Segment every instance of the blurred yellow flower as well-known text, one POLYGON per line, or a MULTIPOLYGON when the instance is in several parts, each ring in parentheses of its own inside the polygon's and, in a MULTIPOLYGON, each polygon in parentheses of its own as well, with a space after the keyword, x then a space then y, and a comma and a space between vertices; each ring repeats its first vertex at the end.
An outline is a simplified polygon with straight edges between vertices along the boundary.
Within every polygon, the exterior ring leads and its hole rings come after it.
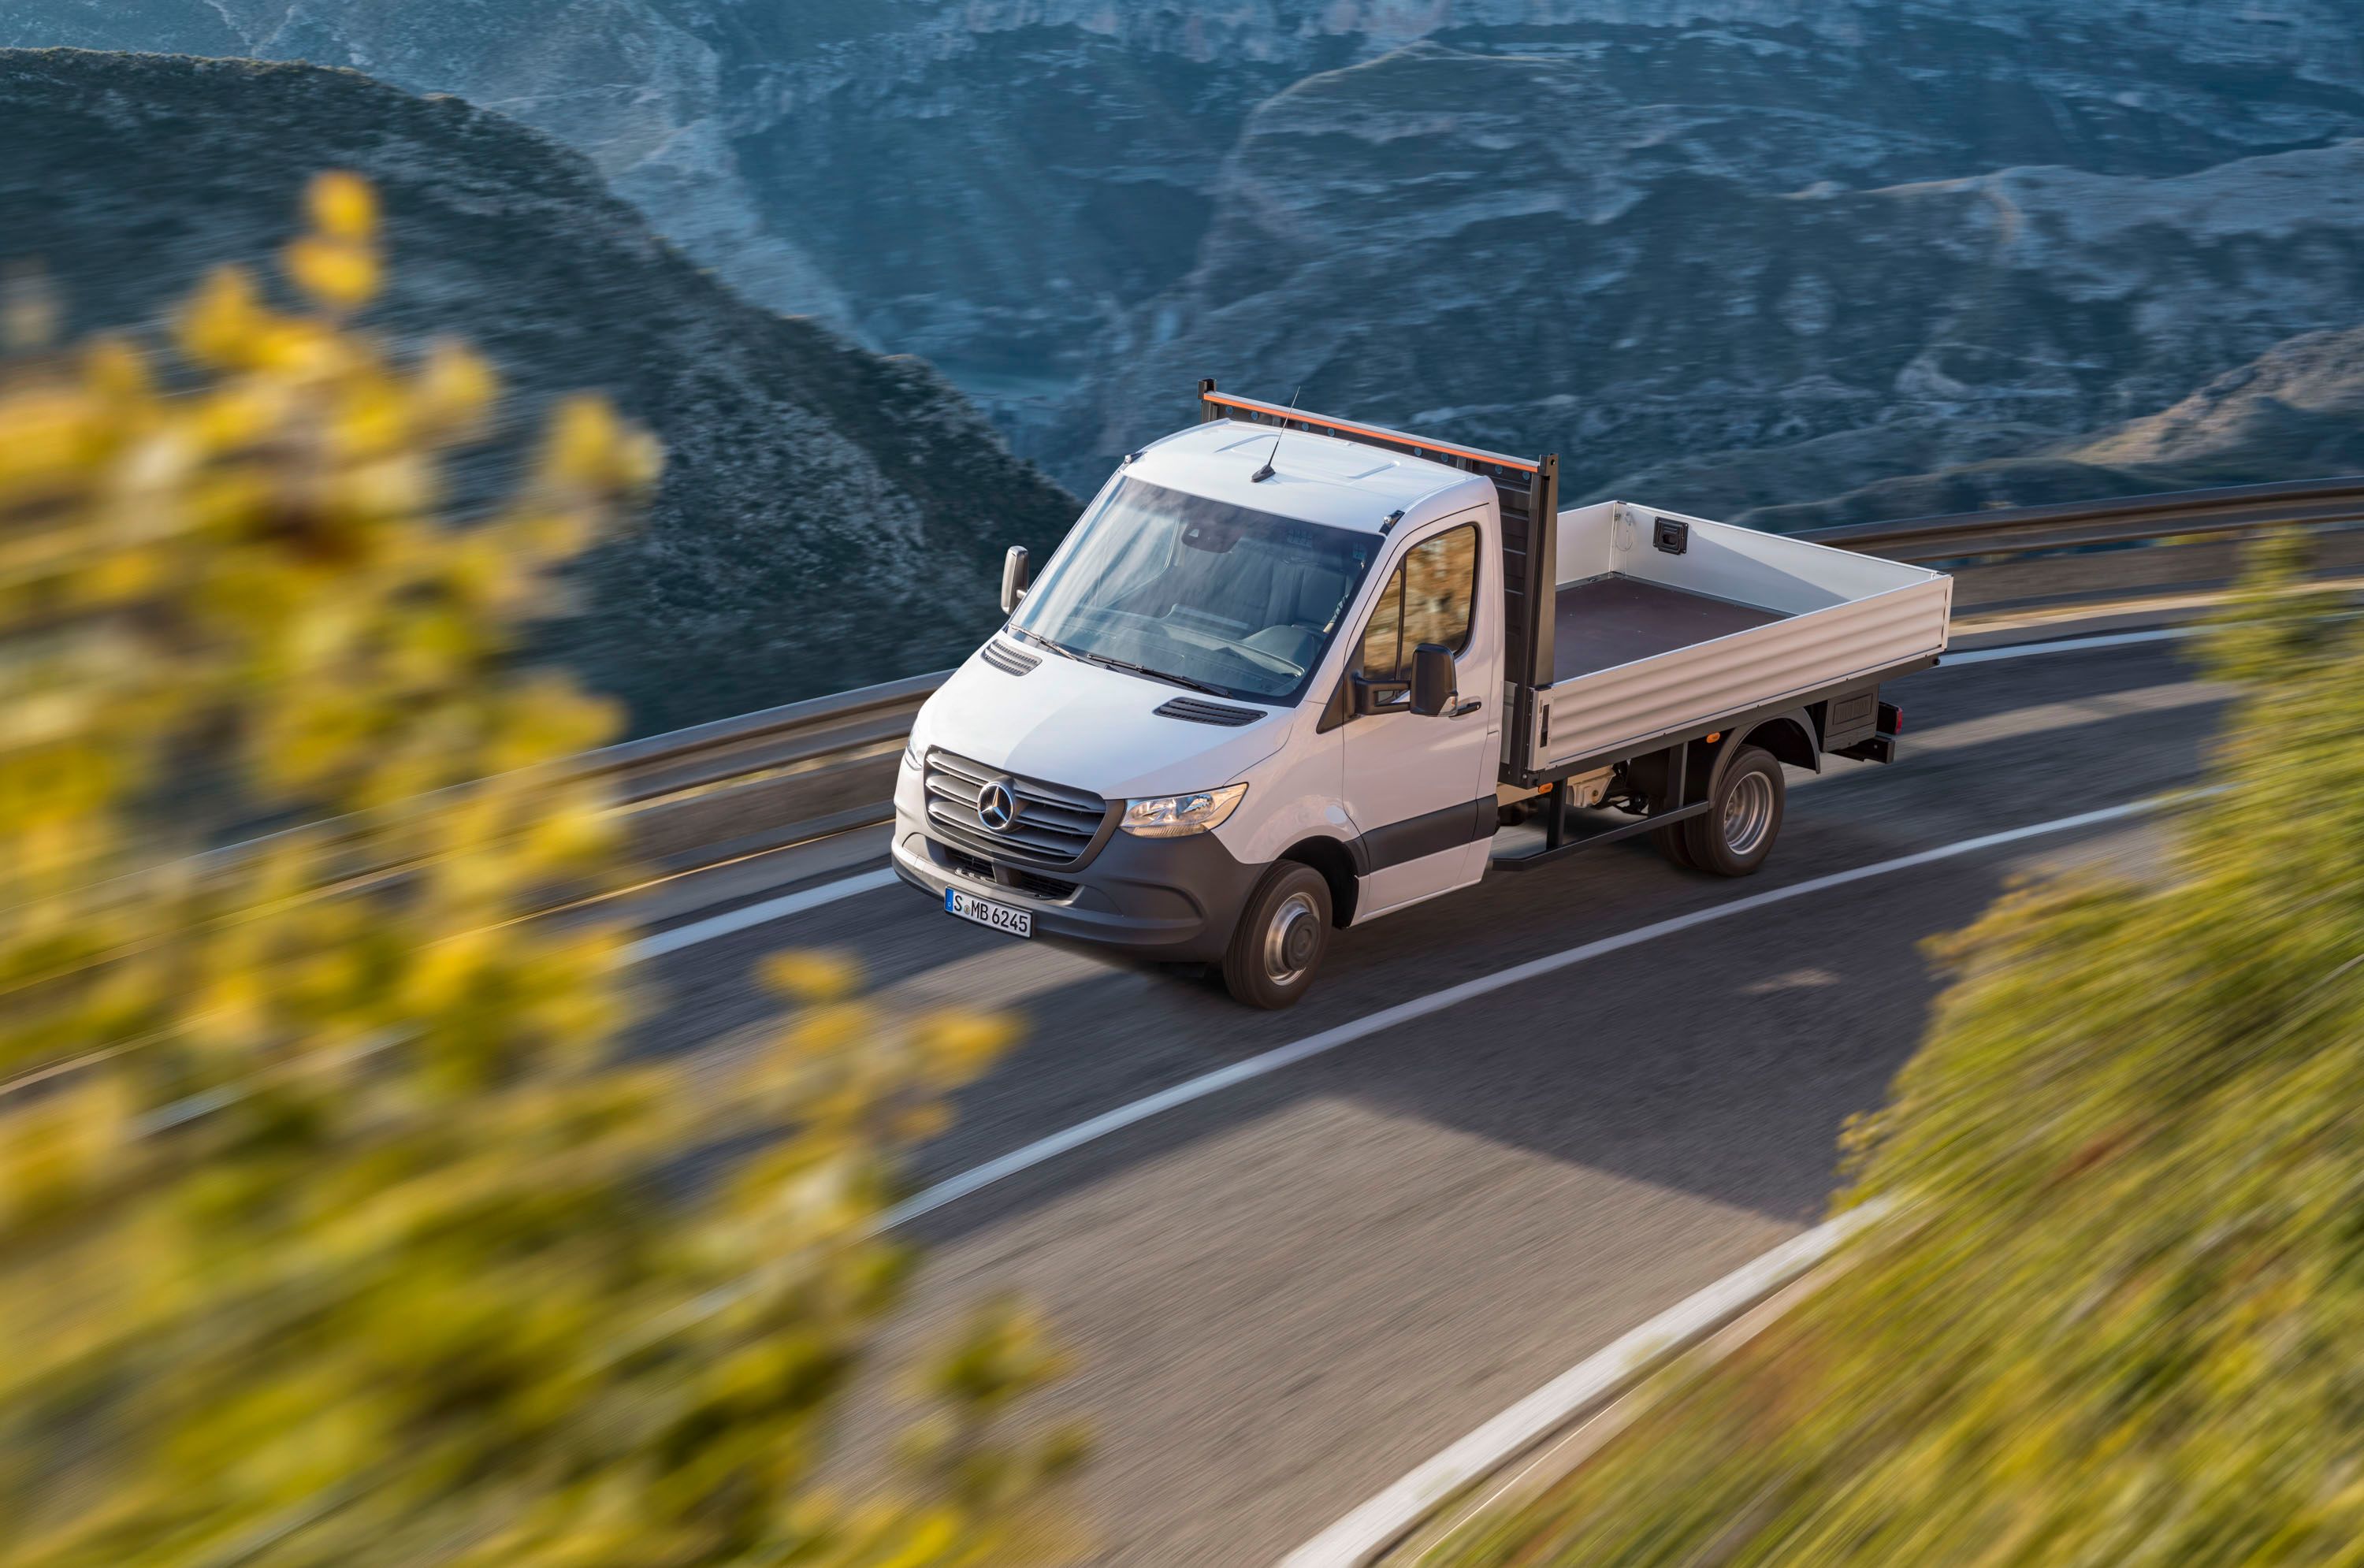
POLYGON ((356 309, 374 296, 379 287, 379 263, 374 251, 362 245, 321 236, 308 236, 292 242, 283 251, 283 261, 291 278, 316 299, 343 310, 356 309))
POLYGON ((180 310, 179 335, 182 350, 201 364, 221 369, 240 365, 251 340, 268 319, 252 273, 242 266, 230 265, 217 268, 209 273, 180 310))
POLYGON ((949 1010, 928 1014, 918 1024, 919 1037, 927 1050, 944 1063, 948 1070, 965 1077, 981 1070, 1012 1043, 1017 1034, 1016 1023, 1006 1015, 949 1010))
POLYGON ((861 973, 859 962, 846 954, 811 951, 788 951, 775 954, 764 961, 763 976, 774 989, 796 1000, 810 1004, 834 1003, 852 995, 859 987, 861 973))
MULTIPOLYGON (((124 338, 0 366, 0 1555, 13 1567, 240 1560, 293 1517, 318 1562, 641 1563, 1035 1562, 1021 1488, 987 1497, 938 1473, 896 1504, 847 1507, 815 1479, 845 1371, 870 1351, 909 1266, 876 1224, 897 1187, 897 1143, 942 1128, 951 1088, 981 1067, 999 1028, 910 1019, 862 999, 849 959, 783 954, 764 978, 805 1006, 748 1051, 635 1061, 621 1036, 638 1006, 628 829, 610 776, 571 760, 613 737, 618 709, 557 673, 517 670, 521 630, 660 466, 656 443, 595 396, 562 401, 522 491, 485 518, 437 516, 451 452, 492 425, 498 377, 473 350, 443 341, 410 363, 346 321, 381 289, 376 199, 354 175, 327 174, 307 193, 311 231, 284 252, 300 300, 277 311, 245 268, 209 273, 173 318, 179 362, 152 368, 124 338), (712 1178, 713 1150, 754 1151, 712 1178)), ((950 1420, 1003 1474, 1041 1475, 1048 1464, 985 1438, 997 1399, 950 1420)))
POLYGON ((471 430, 484 417, 499 392, 498 378, 487 362, 464 345, 450 339, 439 339, 430 347, 416 378, 414 398, 417 414, 429 428, 449 432, 471 430))
POLYGON ((152 381, 145 361, 134 345, 120 336, 109 335, 95 339, 83 352, 85 383, 94 393, 114 403, 126 403, 146 398, 152 392, 152 381))
POLYGON ((358 242, 369 239, 376 230, 378 207, 375 194, 367 181, 347 171, 330 171, 314 177, 307 192, 307 207, 313 225, 321 234, 341 240, 358 242))

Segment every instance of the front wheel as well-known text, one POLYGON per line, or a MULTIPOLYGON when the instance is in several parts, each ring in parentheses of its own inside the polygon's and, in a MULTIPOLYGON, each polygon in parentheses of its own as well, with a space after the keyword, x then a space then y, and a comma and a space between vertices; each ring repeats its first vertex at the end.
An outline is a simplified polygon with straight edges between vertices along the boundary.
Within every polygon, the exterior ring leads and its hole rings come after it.
POLYGON ((1258 1008, 1279 1009, 1294 1005, 1309 988, 1324 952, 1331 927, 1332 908, 1328 882, 1311 867, 1292 861, 1274 865, 1258 884, 1243 911, 1221 963, 1226 990, 1238 1001, 1258 1008))
POLYGON ((1683 834, 1682 847, 1690 863, 1699 870, 1734 878, 1753 873, 1766 859, 1782 823, 1785 803, 1785 783, 1780 762, 1762 749, 1744 746, 1720 772, 1712 788, 1709 810, 1674 826, 1683 834))

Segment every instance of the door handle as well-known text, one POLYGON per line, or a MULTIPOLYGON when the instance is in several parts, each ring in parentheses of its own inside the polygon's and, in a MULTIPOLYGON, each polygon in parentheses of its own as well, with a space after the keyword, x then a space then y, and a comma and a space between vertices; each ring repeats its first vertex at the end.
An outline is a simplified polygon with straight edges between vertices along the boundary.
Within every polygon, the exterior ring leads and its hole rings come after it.
POLYGON ((1450 718, 1458 719, 1478 711, 1484 705, 1481 699, 1473 699, 1460 703, 1448 710, 1445 716, 1450 718))

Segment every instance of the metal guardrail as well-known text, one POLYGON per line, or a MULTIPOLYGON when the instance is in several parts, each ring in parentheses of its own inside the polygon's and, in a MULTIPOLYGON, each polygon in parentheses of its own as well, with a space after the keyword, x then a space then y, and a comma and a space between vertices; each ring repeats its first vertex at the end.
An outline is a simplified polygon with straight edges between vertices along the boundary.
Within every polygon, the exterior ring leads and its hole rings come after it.
MULTIPOLYGON (((2266 531, 2301 528, 2319 536, 2317 566, 2364 582, 2364 477, 2279 485, 2250 485, 1806 530, 1797 537, 1921 564, 1941 564, 1956 576, 1955 616, 2031 611, 2045 615, 2107 599, 2140 603, 2220 587, 2234 578, 2240 541, 2266 531)), ((946 670, 700 724, 585 753, 574 760, 583 773, 610 779, 641 862, 672 873, 706 868, 889 819, 896 762, 920 706, 951 675, 946 670)), ((343 869, 353 877, 401 875, 404 866, 357 861, 343 869)), ((200 862, 229 862, 268 840, 251 840, 199 856, 200 862)), ((317 824, 289 832, 338 834, 338 824, 317 824)))
MULTIPOLYGON (((1957 574, 1956 614, 2175 595, 2231 581, 2239 541, 2264 529, 2302 527, 2343 536, 2329 565, 2364 567, 2364 529, 2330 527, 2364 521, 2364 476, 2275 485, 2250 485, 1845 526, 1802 532, 1801 539, 1917 563, 1944 563, 1957 574)), ((940 672, 720 720, 617 746, 585 757, 585 765, 618 775, 644 851, 675 868, 721 861, 889 818, 894 762, 918 708, 951 673, 940 672)))
POLYGON ((702 724, 591 752, 580 761, 588 771, 615 778, 620 804, 632 815, 635 842, 642 855, 675 871, 736 858, 886 818, 895 765, 920 705, 951 675, 947 670, 702 724))
POLYGON ((2021 553, 2217 536, 2236 536, 2260 527, 2364 520, 2364 476, 2280 484, 2258 484, 2006 509, 1803 530, 1799 538, 1916 563, 2000 551, 2021 553))

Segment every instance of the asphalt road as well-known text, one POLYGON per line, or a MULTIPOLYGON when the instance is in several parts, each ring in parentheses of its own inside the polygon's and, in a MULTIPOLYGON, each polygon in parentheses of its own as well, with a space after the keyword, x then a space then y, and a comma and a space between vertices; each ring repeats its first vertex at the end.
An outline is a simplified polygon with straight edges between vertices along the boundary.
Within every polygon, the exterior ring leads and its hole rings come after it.
MULTIPOLYGON (((1875 1106, 1923 1033, 1940 982, 1921 943, 1970 922, 2013 876, 2085 856, 2138 868, 2158 837, 2140 821, 2035 839, 1747 909, 1413 1018, 1126 1127, 930 1211, 908 1228, 929 1250, 898 1349, 944 1331, 979 1297, 1016 1291, 1044 1309, 1079 1363, 1042 1413, 1084 1417, 1098 1442, 1077 1501, 1109 1565, 1266 1564, 1449 1442, 1628 1329, 1822 1218, 1843 1119, 1875 1106)), ((1944 666, 1890 687, 1908 716, 1903 761, 1791 777, 1787 823, 1767 869, 1737 884, 1680 872, 1633 841, 1471 889, 1343 935, 1313 995, 1284 1015, 1242 1010, 1212 988, 1129 972, 963 925, 905 887, 870 891, 658 960, 669 1004, 647 1029, 655 1049, 708 1047, 770 1012, 745 977, 758 956, 787 945, 851 949, 901 999, 1014 1006, 1029 1020, 1024 1043, 962 1098, 958 1127, 919 1155, 917 1180, 932 1184, 1223 1066, 1527 961, 1812 878, 2169 791, 2196 782, 2222 701, 2167 643, 1944 666)), ((884 832, 775 865, 764 896, 883 864, 884 832)), ((716 895, 752 900, 743 875, 716 895)))

